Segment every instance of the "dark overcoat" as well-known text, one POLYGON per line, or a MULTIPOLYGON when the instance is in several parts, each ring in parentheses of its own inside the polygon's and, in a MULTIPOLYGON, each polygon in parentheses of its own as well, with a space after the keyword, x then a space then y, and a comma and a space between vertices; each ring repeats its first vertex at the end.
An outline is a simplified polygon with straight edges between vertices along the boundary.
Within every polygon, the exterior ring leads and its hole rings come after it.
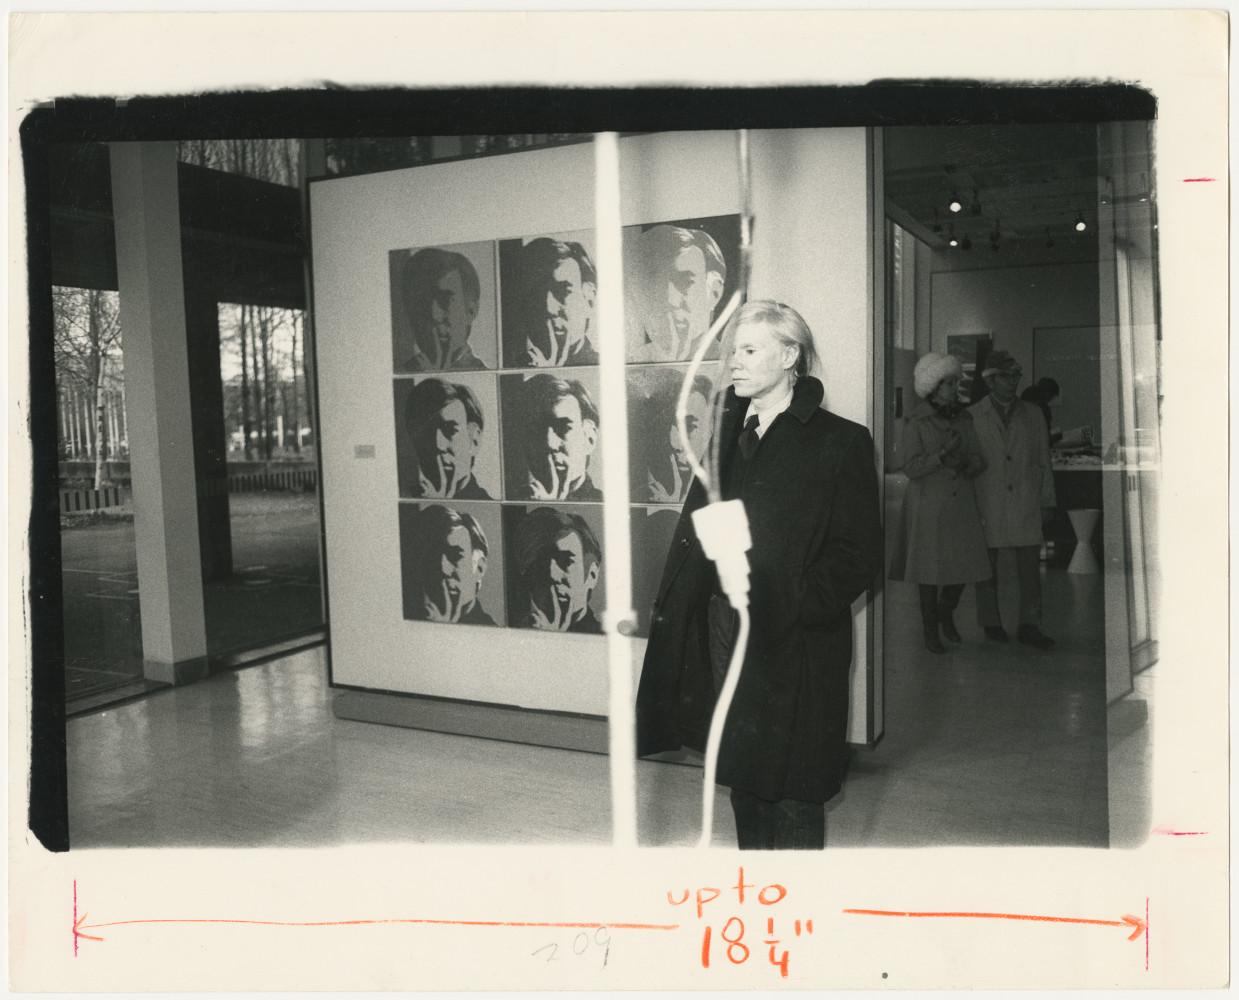
POLYGON ((927 402, 921 401, 905 423, 902 438, 902 470, 909 480, 891 558, 890 578, 928 585, 964 584, 987 580, 992 575, 973 482, 986 468, 970 413, 965 409, 949 420, 927 402), (940 455, 952 430, 960 436, 959 467, 943 466, 940 455))
MULTIPOLYGON (((772 421, 749 463, 741 493, 750 525, 751 633, 741 676, 724 729, 717 771, 718 783, 766 798, 825 802, 839 790, 845 768, 854 600, 870 586, 881 566, 882 538, 873 442, 866 428, 820 408, 824 390, 817 378, 798 379, 790 407, 772 421)), ((718 579, 694 532, 690 514, 708 501, 701 483, 694 481, 672 540, 654 608, 637 701, 637 751, 640 756, 687 747, 704 750, 715 700, 708 650, 707 605, 718 579)), ((749 404, 728 388, 719 442, 725 483, 749 404)))

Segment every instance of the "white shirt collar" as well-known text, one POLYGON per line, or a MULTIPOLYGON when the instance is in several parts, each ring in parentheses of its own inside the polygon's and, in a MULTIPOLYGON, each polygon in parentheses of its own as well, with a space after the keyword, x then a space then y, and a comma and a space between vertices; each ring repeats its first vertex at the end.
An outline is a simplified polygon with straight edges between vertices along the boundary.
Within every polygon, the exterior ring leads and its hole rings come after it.
POLYGON ((756 430, 759 437, 763 437, 770 425, 776 417, 790 407, 794 394, 794 384, 788 388, 787 393, 779 401, 761 409, 757 408, 755 402, 750 404, 750 415, 758 416, 758 422, 756 430))

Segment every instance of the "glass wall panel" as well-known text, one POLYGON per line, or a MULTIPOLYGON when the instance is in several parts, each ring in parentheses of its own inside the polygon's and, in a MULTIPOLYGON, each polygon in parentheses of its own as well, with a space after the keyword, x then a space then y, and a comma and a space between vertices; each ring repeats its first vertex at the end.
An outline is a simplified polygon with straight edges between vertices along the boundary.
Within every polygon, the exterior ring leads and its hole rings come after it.
POLYGON ((297 188, 300 182, 301 139, 199 139, 195 140, 183 140, 178 143, 178 158, 181 162, 297 188))
POLYGON ((1113 615, 1111 588, 1098 568, 1101 535, 1088 524, 1124 518, 1121 506, 1102 503, 1103 449, 1099 435, 1108 396, 1102 352, 1097 197, 1103 170, 1095 127, 1066 124, 884 129, 883 139, 887 234, 886 415, 887 581, 883 591, 886 733, 872 760, 880 796, 886 768, 916 788, 918 824, 903 833, 903 843, 1105 846, 1111 842, 1111 796, 1142 794, 1109 781, 1106 632, 1113 615))
POLYGON ((144 690, 133 509, 130 480, 121 329, 117 292, 109 290, 57 286, 52 289, 58 414, 59 481, 66 686, 68 703, 133 686, 144 690))
POLYGON ((231 557, 213 562, 231 565, 231 573, 208 574, 205 579, 206 620, 209 652, 213 656, 266 645, 319 629, 324 625, 319 556, 320 537, 317 466, 306 376, 305 313, 297 309, 227 303, 218 305, 219 361, 226 446, 226 498, 231 557))

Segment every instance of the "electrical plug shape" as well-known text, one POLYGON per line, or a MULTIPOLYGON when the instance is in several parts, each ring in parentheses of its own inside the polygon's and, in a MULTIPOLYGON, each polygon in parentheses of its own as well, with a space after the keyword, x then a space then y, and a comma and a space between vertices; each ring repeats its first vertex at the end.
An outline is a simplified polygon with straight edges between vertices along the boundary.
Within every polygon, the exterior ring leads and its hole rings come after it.
POLYGON ((717 566, 721 584, 731 603, 737 609, 747 606, 750 587, 747 554, 752 545, 747 516, 741 499, 710 503, 692 514, 695 530, 705 553, 717 566))

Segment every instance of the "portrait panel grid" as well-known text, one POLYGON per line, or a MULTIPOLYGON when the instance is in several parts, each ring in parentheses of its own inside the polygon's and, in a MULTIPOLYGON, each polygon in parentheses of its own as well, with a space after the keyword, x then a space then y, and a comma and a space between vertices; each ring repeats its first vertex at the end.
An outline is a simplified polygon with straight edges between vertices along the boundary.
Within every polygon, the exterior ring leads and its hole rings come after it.
MULTIPOLYGON (((454 345, 463 369, 410 364, 397 353, 398 276, 415 250, 392 251, 393 395, 405 617, 412 620, 488 624, 553 631, 600 633, 605 574, 601 463, 606 414, 600 411, 594 307, 597 287, 592 231, 573 231, 435 248, 473 261, 483 285, 477 316, 484 317, 488 302, 495 327, 484 321, 485 347, 462 352, 449 309, 439 309, 441 341, 454 345), (482 530, 487 548, 480 577, 454 544, 436 559, 417 549, 429 535, 415 526, 437 519, 439 534, 453 524, 457 543, 465 537, 457 519, 482 530), (448 585, 433 583, 436 596, 476 586, 478 612, 463 611, 447 597, 428 613, 423 576, 428 565, 454 577, 448 585), (491 269, 476 266, 489 250, 491 269)), ((672 532, 692 480, 674 415, 688 355, 732 291, 738 272, 739 217, 732 215, 624 227, 626 333, 632 581, 638 636, 648 635, 650 613, 672 532)), ((688 426, 691 443, 700 455, 708 446, 713 392, 719 384, 719 364, 707 363, 699 373, 689 397, 688 426)))

